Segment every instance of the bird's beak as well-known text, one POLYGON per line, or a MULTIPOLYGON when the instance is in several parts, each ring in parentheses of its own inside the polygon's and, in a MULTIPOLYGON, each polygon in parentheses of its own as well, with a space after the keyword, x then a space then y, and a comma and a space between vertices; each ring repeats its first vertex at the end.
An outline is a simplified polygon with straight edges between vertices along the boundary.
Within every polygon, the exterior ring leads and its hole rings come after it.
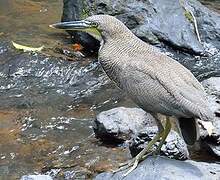
POLYGON ((96 39, 100 41, 102 40, 102 37, 100 32, 97 28, 98 25, 95 23, 85 20, 80 20, 82 21, 78 21, 62 22, 56 23, 49 26, 50 27, 58 29, 69 30, 78 31, 82 31, 87 33, 94 37, 96 39))
POLYGON ((91 28, 95 28, 96 26, 95 24, 89 21, 83 20, 81 21, 75 21, 65 22, 61 22, 50 25, 50 27, 58 29, 69 30, 83 31, 83 30, 91 28))

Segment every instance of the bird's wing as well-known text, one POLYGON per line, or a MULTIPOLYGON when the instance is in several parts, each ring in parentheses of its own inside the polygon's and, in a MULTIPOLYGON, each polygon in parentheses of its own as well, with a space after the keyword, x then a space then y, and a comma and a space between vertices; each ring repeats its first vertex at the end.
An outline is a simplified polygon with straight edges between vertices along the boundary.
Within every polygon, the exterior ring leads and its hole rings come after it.
POLYGON ((180 76, 185 82, 186 83, 190 86, 192 86, 198 90, 202 92, 204 92, 204 88, 203 87, 195 77, 188 69, 183 66, 178 62, 162 54, 160 57, 162 58, 160 59, 165 59, 169 60, 169 64, 168 65, 172 67, 175 67, 175 71, 173 68, 173 72, 176 73, 175 76, 180 76))
POLYGON ((195 80, 193 75, 189 72, 185 71, 184 67, 180 64, 172 61, 162 61, 156 64, 154 63, 147 63, 144 61, 131 60, 130 63, 125 64, 126 68, 126 72, 122 74, 123 83, 119 83, 127 87, 121 87, 127 89, 129 94, 138 102, 143 105, 146 104, 156 111, 160 110, 169 112, 173 112, 173 115, 180 116, 184 115, 189 116, 197 117, 207 119, 209 115, 209 111, 206 104, 205 94, 200 84, 195 80))

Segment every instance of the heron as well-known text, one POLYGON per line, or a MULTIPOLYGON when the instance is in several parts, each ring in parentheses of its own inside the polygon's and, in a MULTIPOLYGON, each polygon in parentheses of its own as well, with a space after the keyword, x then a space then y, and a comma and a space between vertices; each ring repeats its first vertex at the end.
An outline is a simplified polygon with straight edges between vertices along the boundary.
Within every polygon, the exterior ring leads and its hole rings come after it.
POLYGON ((130 161, 126 163, 126 168, 130 167, 125 176, 131 172, 137 167, 138 163, 144 159, 150 154, 152 154, 152 146, 159 141, 159 144, 155 152, 159 152, 167 137, 171 129, 170 116, 175 117, 181 133, 185 142, 189 145, 193 145, 199 137, 198 122, 202 122, 210 134, 213 128, 211 122, 213 118, 213 114, 208 105, 206 94, 203 87, 190 71, 178 62, 160 51, 158 49, 136 37, 121 21, 114 17, 109 15, 94 15, 82 20, 65 22, 61 22, 50 25, 50 27, 60 29, 86 32, 100 42, 100 47, 98 53, 98 60, 107 76, 121 89, 126 92, 131 99, 141 108, 152 115, 156 121, 158 128, 158 132, 155 136, 141 152, 130 161), (160 114, 167 116, 165 126, 164 127, 159 117, 160 114))

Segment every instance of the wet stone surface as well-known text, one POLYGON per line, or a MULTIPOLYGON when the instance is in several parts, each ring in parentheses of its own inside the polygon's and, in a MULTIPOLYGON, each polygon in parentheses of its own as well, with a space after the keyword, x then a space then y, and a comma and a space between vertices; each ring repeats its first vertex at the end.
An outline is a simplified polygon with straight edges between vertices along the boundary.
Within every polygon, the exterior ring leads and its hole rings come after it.
POLYGON ((219 179, 220 175, 220 166, 219 164, 198 162, 188 160, 186 161, 178 161, 162 157, 150 157, 139 164, 138 168, 137 168, 125 177, 123 177, 123 173, 124 175, 127 171, 128 170, 121 171, 123 172, 118 172, 114 174, 110 173, 102 173, 97 176, 96 176, 95 180, 119 180, 123 178, 125 180, 141 179, 156 180, 161 180, 165 179, 174 180, 178 179, 179 180, 183 180, 187 179, 194 180, 202 180, 200 179, 209 180, 215 180, 219 179))
POLYGON ((152 126, 150 125, 155 124, 155 121, 153 117, 148 113, 139 108, 131 108, 120 107, 105 111, 104 111, 97 115, 96 119, 94 122, 93 128, 97 138, 99 138, 103 141, 107 143, 111 143, 116 142, 121 143, 132 138, 133 136, 139 132, 144 128, 147 126, 152 126))
MULTIPOLYGON (((105 111, 98 114, 94 123, 93 127, 95 134, 99 139, 105 143, 112 144, 116 143, 121 144, 123 143, 129 147, 130 152, 133 157, 137 155, 143 148, 147 146, 147 145, 158 132, 158 129, 156 125, 153 117, 148 113, 139 108, 131 108, 120 107, 105 111)), ((164 155, 173 158, 183 160, 188 159, 189 155, 186 144, 182 138, 178 134, 178 133, 172 130, 169 135, 165 143, 162 147, 161 151, 161 155, 164 155)), ((158 145, 158 142, 154 147, 155 150, 158 145)))
POLYGON ((6 49, 0 55, 0 85, 1 99, 0 108, 2 109, 0 113, 0 119, 1 123, 0 128, 0 156, 1 160, 0 167, 0 178, 19 178, 23 175, 37 173, 49 175, 54 178, 60 178, 71 179, 72 177, 77 178, 87 179, 92 176, 97 172, 108 170, 114 168, 120 162, 127 160, 128 153, 121 147, 108 147, 104 146, 94 138, 92 127, 92 121, 95 113, 116 105, 126 103, 123 99, 123 94, 117 93, 120 91, 116 87, 112 87, 107 78, 100 70, 99 65, 93 59, 79 58, 75 57, 75 61, 68 61, 47 55, 35 53, 25 53, 14 50, 8 42, 2 41, 0 45, 1 49, 6 49))
POLYGON ((202 83, 206 90, 209 95, 208 98, 211 110, 213 111, 215 115, 215 119, 213 120, 214 128, 213 132, 210 137, 209 135, 208 137, 208 133, 201 128, 201 137, 203 144, 204 147, 208 149, 211 153, 219 158, 220 158, 220 78, 218 77, 212 77, 208 79, 203 81, 202 83))
MULTIPOLYGON (((189 158, 189 154, 186 143, 184 141, 176 131, 171 130, 163 146, 162 146, 160 154, 168 157, 173 159, 184 160, 188 159, 189 158)), ((131 154, 134 158, 142 149, 144 149, 147 145, 153 138, 158 132, 158 130, 156 126, 151 126, 153 127, 145 127, 145 130, 140 132, 139 133, 137 137, 131 140, 130 139, 129 147, 131 154)), ((153 149, 156 150, 156 148, 159 144, 159 142, 158 142, 154 145, 153 149)))
POLYGON ((92 127, 92 120, 97 112, 116 106, 121 103, 127 103, 124 99, 124 95, 115 87, 111 85, 109 81, 94 58, 72 57, 73 61, 67 61, 66 58, 60 58, 54 57, 45 53, 25 53, 14 49, 9 41, 4 38, 0 42, 0 103, 0 179, 18 179, 25 175, 43 174, 49 175, 53 178, 70 179, 75 178, 88 179, 98 172, 106 171, 113 168, 116 168, 118 163, 125 161, 129 155, 122 147, 108 147, 104 146, 94 138, 92 127))
POLYGON ((70 103, 72 101, 76 102, 90 95, 105 84, 109 82, 107 78, 101 73, 99 65, 92 59, 92 60, 76 58, 74 63, 60 59, 35 53, 36 54, 22 53, 15 53, 8 44, 0 44, 0 47, 5 47, 5 52, 0 55, 1 59, 0 76, 0 91, 3 95, 0 97, 1 103, 1 107, 10 107, 14 106, 21 107, 25 107, 43 104, 57 104, 61 106, 63 105, 58 102, 65 102, 64 99, 70 103))

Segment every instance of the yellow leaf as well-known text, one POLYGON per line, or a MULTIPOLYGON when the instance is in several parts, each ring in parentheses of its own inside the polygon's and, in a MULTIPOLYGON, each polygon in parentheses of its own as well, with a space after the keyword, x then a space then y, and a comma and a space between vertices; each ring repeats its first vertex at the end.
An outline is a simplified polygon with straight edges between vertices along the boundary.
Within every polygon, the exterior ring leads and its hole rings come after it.
POLYGON ((44 47, 45 46, 38 47, 40 48, 35 48, 21 45, 16 43, 12 41, 13 46, 17 49, 22 50, 25 52, 28 51, 36 52, 40 52, 44 47))

